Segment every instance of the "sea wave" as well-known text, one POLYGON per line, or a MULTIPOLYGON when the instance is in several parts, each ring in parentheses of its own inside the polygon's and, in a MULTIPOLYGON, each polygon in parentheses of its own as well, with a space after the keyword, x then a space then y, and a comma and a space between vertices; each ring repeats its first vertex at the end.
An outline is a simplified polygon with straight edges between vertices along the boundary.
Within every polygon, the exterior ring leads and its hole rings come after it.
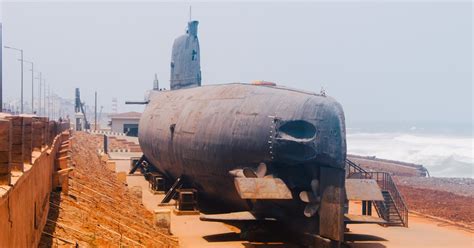
POLYGON ((347 135, 347 141, 348 153, 357 155, 368 156, 374 156, 381 158, 421 164, 429 170, 431 176, 444 177, 465 177, 474 178, 473 170, 474 168, 474 154, 473 149, 474 145, 474 141, 473 137, 468 137, 437 135, 406 133, 378 133, 356 132, 349 132, 347 135))

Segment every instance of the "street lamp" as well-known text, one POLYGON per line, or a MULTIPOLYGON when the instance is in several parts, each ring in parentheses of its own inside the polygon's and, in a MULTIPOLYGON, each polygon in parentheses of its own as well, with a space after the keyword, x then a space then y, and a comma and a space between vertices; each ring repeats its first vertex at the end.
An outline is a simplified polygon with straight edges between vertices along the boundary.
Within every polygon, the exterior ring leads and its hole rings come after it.
POLYGON ((44 77, 43 80, 43 110, 42 112, 43 116, 46 116, 47 111, 46 106, 46 82, 44 77))
POLYGON ((38 108, 37 115, 40 116, 41 112, 41 94, 42 90, 41 92, 42 78, 42 72, 39 72, 39 77, 35 78, 38 79, 39 79, 39 88, 38 93, 39 91, 38 102, 38 108))
POLYGON ((31 64, 31 73, 32 71, 31 79, 32 77, 31 86, 31 112, 33 115, 34 111, 34 63, 30 61, 24 60, 22 61, 30 64, 31 64))
MULTIPOLYGON (((23 62, 21 62, 21 112, 23 115, 23 62)), ((8 49, 17 50, 15 51, 20 51, 21 55, 21 61, 23 61, 23 49, 16 48, 7 46, 4 46, 4 48, 8 49)))

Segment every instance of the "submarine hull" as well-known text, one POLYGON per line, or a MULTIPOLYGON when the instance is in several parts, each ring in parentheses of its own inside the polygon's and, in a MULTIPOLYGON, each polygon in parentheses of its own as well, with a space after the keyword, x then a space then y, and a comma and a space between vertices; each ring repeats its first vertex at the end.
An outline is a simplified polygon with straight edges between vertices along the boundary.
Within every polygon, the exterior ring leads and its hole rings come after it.
POLYGON ((148 161, 171 180, 181 177, 189 184, 197 189, 202 197, 215 199, 222 206, 230 206, 228 210, 243 210, 249 208, 247 202, 239 197, 234 187, 233 176, 228 173, 232 170, 247 167, 256 167, 261 161, 270 166, 270 173, 277 174, 292 188, 304 188, 311 180, 312 174, 318 174, 317 168, 321 166, 343 169, 346 152, 344 116, 341 106, 332 98, 305 92, 283 88, 240 84, 227 84, 225 85, 214 85, 171 91, 155 91, 150 96, 150 101, 141 118, 139 125, 139 140, 142 150, 148 161))
POLYGON ((170 181, 180 177, 187 187, 193 187, 199 191, 199 210, 204 213, 222 213, 238 211, 250 211, 258 218, 271 218, 283 222, 288 230, 315 234, 338 241, 343 241, 344 225, 344 205, 345 199, 344 186, 346 147, 344 114, 341 105, 330 97, 286 88, 234 83, 236 84, 213 85, 168 91, 153 91, 139 123, 139 141, 144 155, 149 162, 170 181), (240 170, 247 167, 256 169, 260 163, 265 163, 268 168, 265 176, 281 179, 291 192, 292 199, 282 200, 275 199, 255 200, 242 199, 236 189, 234 182, 235 176, 230 172, 240 170), (304 214, 309 204, 302 200, 300 194, 304 191, 311 192, 314 179, 318 181, 319 186, 316 193, 321 200, 316 215, 309 217, 304 214))

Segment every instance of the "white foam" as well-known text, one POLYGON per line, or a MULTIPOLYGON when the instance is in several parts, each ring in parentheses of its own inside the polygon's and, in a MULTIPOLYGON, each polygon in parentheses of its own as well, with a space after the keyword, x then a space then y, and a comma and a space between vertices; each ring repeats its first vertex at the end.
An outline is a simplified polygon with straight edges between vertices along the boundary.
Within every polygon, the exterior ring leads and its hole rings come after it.
POLYGON ((375 155, 376 157, 420 164, 424 165, 429 171, 432 176, 445 177, 467 177, 474 178, 473 170, 474 166, 474 154, 473 150, 474 144, 474 139, 471 137, 459 137, 453 136, 433 135, 406 133, 347 133, 348 154, 353 154, 367 156, 371 156, 375 155))

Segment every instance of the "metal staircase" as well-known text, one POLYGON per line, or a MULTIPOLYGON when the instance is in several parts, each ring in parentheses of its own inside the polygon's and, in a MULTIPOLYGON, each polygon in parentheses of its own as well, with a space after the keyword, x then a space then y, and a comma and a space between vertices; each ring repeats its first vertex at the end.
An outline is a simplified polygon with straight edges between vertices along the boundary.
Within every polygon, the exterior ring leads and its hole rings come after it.
POLYGON ((352 161, 346 159, 346 178, 374 179, 382 190, 382 194, 384 198, 384 201, 373 201, 374 205, 379 216, 385 220, 389 226, 401 226, 408 227, 408 209, 402 196, 395 184, 390 174, 385 172, 368 172, 352 161))

